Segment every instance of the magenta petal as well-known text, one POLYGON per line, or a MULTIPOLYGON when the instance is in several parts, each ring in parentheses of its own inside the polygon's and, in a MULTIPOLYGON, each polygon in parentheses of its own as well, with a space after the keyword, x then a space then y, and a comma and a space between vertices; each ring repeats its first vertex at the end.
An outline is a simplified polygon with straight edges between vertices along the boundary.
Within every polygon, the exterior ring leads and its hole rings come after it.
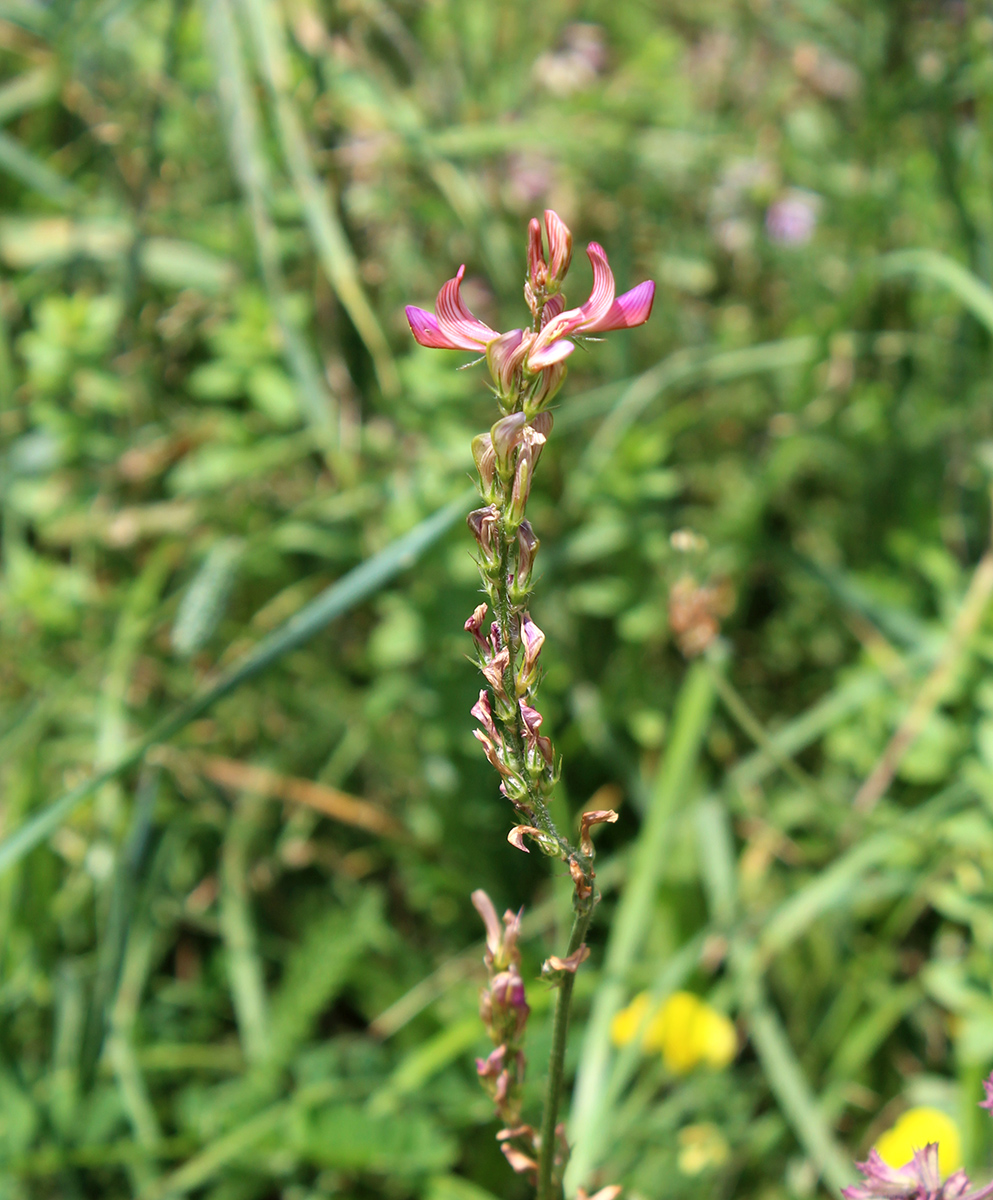
POLYGON ((460 287, 465 271, 463 264, 455 277, 444 284, 438 294, 435 307, 438 326, 445 337, 459 348, 478 352, 499 335, 474 316, 461 299, 460 287))
POLYGON ((575 348, 574 342, 563 339, 557 341, 531 354, 528 361, 528 368, 533 372, 541 370, 558 364, 570 355, 575 348))
POLYGON ((655 284, 651 281, 646 281, 617 298, 602 318, 585 326, 585 331, 590 332, 606 331, 634 327, 645 323, 651 314, 655 291, 655 284))
POLYGON ((606 253, 598 243, 592 242, 587 246, 587 253, 593 268, 593 286, 589 299, 580 307, 583 329, 595 329, 599 327, 599 323, 609 312, 614 302, 615 294, 615 281, 607 259, 606 253))
POLYGON ((445 337, 442 333, 434 315, 420 308, 413 306, 407 306, 405 312, 412 332, 415 339, 420 345, 431 348, 459 349, 460 347, 445 337))

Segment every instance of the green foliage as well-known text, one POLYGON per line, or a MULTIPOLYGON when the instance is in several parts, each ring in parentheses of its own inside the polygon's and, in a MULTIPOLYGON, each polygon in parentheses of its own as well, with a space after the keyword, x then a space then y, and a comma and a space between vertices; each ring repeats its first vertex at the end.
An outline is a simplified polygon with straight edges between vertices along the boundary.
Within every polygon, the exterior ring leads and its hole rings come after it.
MULTIPOLYGON (((536 1120, 551 1012, 539 962, 563 946, 567 883, 506 845, 509 812, 471 734, 475 681, 461 624, 479 598, 464 532, 470 437, 493 422, 492 400, 464 356, 414 347, 402 315, 467 263, 467 300, 494 327, 521 324, 525 222, 548 204, 608 251, 622 289, 651 276, 660 285, 651 323, 574 354, 530 507, 543 546, 533 615, 547 635, 541 706, 566 764, 556 804, 566 822, 602 788, 622 820, 598 833, 601 890, 567 1069, 577 1076, 572 1184, 623 1181, 632 1200, 737 1194, 791 1200, 834 1186, 903 1104, 936 1103, 960 1120, 969 1167, 988 1174, 993 1136, 974 1104, 992 1060, 993 632, 985 601, 961 637, 955 632, 990 529, 993 23, 982 5, 788 0, 710 3, 246 0, 0 4, 0 1154, 0 1196, 468 1199, 529 1194, 504 1163, 471 1060, 486 1044, 475 1014, 481 931, 467 896, 477 886, 528 915, 530 1111, 536 1120), (609 1040, 609 1017, 637 991, 696 990, 737 1020, 743 1048, 728 1071, 678 1076, 609 1040), (688 575, 728 596, 720 643, 689 671, 667 614, 672 586, 688 575), (877 802, 851 805, 938 663, 940 687, 877 802), (301 801, 302 780, 374 805, 382 836, 301 801)), ((590 272, 578 252, 568 300, 582 301, 590 272)))

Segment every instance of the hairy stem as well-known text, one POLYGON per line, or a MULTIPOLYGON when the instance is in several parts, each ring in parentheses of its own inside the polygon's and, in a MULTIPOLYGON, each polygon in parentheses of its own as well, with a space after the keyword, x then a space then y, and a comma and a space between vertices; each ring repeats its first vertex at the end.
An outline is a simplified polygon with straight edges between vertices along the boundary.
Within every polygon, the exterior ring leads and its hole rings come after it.
MULTIPOLYGON (((537 1200, 556 1200, 561 1194, 561 1182, 553 1180, 558 1112, 564 1080, 564 1065, 572 997, 576 972, 567 972, 560 983, 553 1018, 552 1046, 550 1054, 544 1107, 540 1136, 537 1200)), ((574 953, 583 944, 595 904, 592 894, 576 913, 565 957, 574 953)))
MULTIPOLYGON (((512 604, 510 593, 510 580, 517 568, 516 539, 502 537, 498 578, 492 581, 491 596, 503 646, 508 650, 508 665, 504 675, 504 689, 514 702, 514 717, 509 720, 502 720, 522 779, 527 782, 528 802, 534 824, 558 845, 563 854, 569 854, 572 848, 556 828, 544 798, 532 778, 526 764, 525 731, 518 703, 516 677, 517 635, 514 628, 514 618, 521 615, 525 606, 512 604)), ((494 502, 502 517, 511 500, 512 479, 502 481, 500 493, 494 502)))

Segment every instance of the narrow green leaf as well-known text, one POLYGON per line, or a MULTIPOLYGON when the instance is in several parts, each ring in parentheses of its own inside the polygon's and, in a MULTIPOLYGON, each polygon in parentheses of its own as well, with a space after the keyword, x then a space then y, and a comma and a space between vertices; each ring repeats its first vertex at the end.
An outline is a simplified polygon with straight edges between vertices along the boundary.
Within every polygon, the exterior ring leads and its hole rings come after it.
POLYGON ((12 136, 0 129, 0 170, 13 176, 57 205, 67 206, 81 198, 78 190, 54 170, 27 150, 12 136))
POLYGON ((989 332, 993 334, 993 291, 966 268, 955 260, 939 252, 931 250, 908 250, 885 256, 880 263, 881 274, 885 277, 908 274, 930 279, 943 285, 953 292, 964 305, 989 332))
POLYGON ((595 995, 580 1058, 580 1068, 575 1088, 570 1126, 570 1141, 575 1147, 567 1174, 567 1190, 585 1182, 596 1161, 603 1105, 611 1059, 610 1030, 612 1019, 625 1000, 628 973, 640 949, 652 917, 654 896, 665 870, 667 846, 673 813, 688 802, 692 778, 712 711, 715 689, 705 664, 698 662, 689 667, 676 704, 670 742, 653 785, 649 806, 630 860, 628 878, 620 898, 608 942, 600 984, 595 995))

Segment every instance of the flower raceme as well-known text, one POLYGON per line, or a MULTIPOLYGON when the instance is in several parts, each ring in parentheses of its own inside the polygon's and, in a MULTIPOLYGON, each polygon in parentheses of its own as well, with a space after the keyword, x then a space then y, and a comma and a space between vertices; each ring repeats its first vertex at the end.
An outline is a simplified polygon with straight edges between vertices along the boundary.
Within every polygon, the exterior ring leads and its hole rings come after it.
POLYGON ((478 664, 487 685, 472 711, 482 727, 474 732, 501 779, 501 790, 515 806, 519 822, 510 842, 524 850, 524 832, 550 854, 566 853, 567 843, 554 831, 544 802, 558 775, 551 739, 541 732, 542 718, 533 701, 541 675, 538 658, 544 636, 527 612, 534 559, 539 543, 525 515, 534 473, 553 424, 547 406, 564 382, 567 360, 580 336, 642 325, 651 314, 655 285, 649 280, 618 297, 614 278, 604 248, 592 241, 586 249, 593 269, 593 287, 586 302, 568 310, 561 289, 572 259, 572 234, 555 211, 545 210, 543 226, 536 218, 529 223, 527 248, 528 274, 523 291, 533 319, 531 329, 494 330, 470 312, 461 295, 465 265, 440 288, 433 313, 412 305, 405 310, 414 338, 425 347, 467 350, 486 357, 502 414, 490 430, 475 437, 472 448, 484 504, 466 518, 478 548, 478 563, 488 604, 479 605, 464 626, 476 643, 478 664), (482 623, 488 611, 494 619, 487 633, 482 623))
POLYGON ((524 291, 534 317, 533 330, 515 329, 501 335, 472 314, 461 297, 460 287, 466 271, 464 266, 439 289, 434 314, 412 305, 405 310, 414 338, 423 346, 485 353, 499 393, 508 399, 522 382, 546 403, 565 375, 557 369, 575 349, 574 337, 638 326, 649 320, 656 286, 650 280, 617 297, 614 277, 603 247, 592 241, 587 248, 594 276, 591 294, 583 305, 566 311, 559 289, 571 260, 571 233, 552 209, 544 214, 550 252, 546 260, 538 221, 532 221, 529 231, 529 278, 524 291))
MULTIPOLYGON (((604 250, 594 242, 587 247, 595 278, 589 299, 577 308, 567 309, 561 288, 572 258, 572 234, 554 211, 546 210, 542 224, 532 219, 528 229, 526 298, 533 327, 499 333, 474 316, 460 295, 465 266, 439 290, 434 314, 412 305, 405 310, 414 337, 423 346, 471 351, 486 358, 502 416, 489 429, 472 440, 483 506, 468 514, 467 523, 475 540, 484 601, 465 622, 485 685, 471 711, 480 725, 473 733, 500 778, 500 790, 516 811, 508 842, 527 853, 526 838, 566 864, 574 884, 575 921, 566 955, 547 958, 542 978, 559 989, 554 1028, 566 1030, 575 973, 590 952, 583 939, 595 906, 592 827, 617 820, 611 809, 583 813, 577 847, 555 827, 548 801, 561 769, 534 698, 542 675, 539 658, 546 635, 531 618, 528 604, 538 539, 525 515, 535 469, 553 426, 547 406, 564 381, 567 359, 580 335, 641 325, 650 316, 655 286, 650 280, 619 297, 604 250)), ((518 948, 521 915, 507 911, 501 923, 489 898, 480 890, 471 897, 486 926, 488 986, 481 993, 480 1012, 495 1049, 476 1064, 479 1077, 505 1127, 496 1136, 512 1169, 535 1180, 540 1200, 559 1195, 568 1149, 557 1115, 563 1078, 564 1037, 556 1037, 552 1047, 545 1109, 540 1132, 520 1121, 524 1067, 523 1041, 528 1014, 518 948)), ((617 1187, 602 1188, 591 1200, 616 1200, 617 1187)))

